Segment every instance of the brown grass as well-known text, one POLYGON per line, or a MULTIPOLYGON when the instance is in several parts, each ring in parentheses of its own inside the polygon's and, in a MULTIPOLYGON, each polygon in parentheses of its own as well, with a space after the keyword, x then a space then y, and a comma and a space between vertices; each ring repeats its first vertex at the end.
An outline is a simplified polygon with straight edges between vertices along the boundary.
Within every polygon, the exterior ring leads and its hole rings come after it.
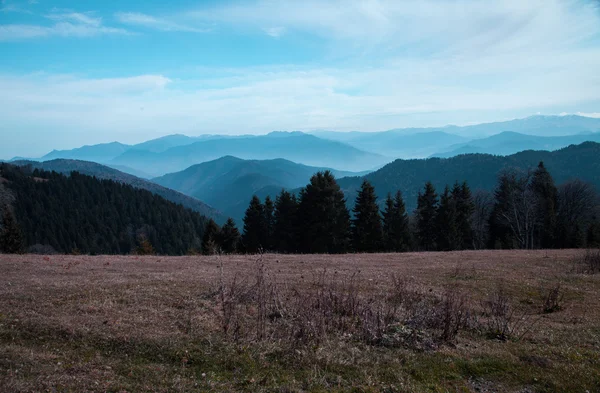
POLYGON ((299 255, 162 257, 154 256, 0 256, 0 391, 270 391, 277 392, 324 391, 453 392, 488 391, 503 392, 600 391, 600 276, 573 273, 572 260, 581 254, 576 250, 553 251, 499 251, 350 255, 299 255), (489 339, 490 311, 484 306, 501 294, 510 309, 512 321, 519 329, 511 338, 489 339), (560 288, 560 307, 544 313, 554 288, 560 288))

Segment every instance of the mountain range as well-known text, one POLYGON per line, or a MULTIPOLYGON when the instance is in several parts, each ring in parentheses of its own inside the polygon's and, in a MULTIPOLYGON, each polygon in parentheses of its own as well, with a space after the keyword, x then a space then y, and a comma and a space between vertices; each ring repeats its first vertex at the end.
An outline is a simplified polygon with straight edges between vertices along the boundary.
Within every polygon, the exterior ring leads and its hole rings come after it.
POLYGON ((417 197, 427 181, 431 181, 439 193, 445 185, 466 181, 474 192, 478 190, 492 191, 496 187, 498 174, 505 168, 514 168, 526 171, 535 168, 542 160, 557 184, 577 178, 600 189, 600 144, 593 142, 586 142, 579 145, 573 145, 553 152, 528 150, 507 156, 498 156, 486 154, 465 154, 450 158, 436 158, 405 160, 399 159, 374 172, 368 174, 363 177, 349 177, 337 179, 351 206, 354 202, 357 191, 365 178, 374 186, 381 205, 386 194, 402 190, 408 211, 412 211, 416 206, 417 197))
MULTIPOLYGON (((209 204, 240 223, 249 202, 253 195, 257 195, 263 198, 270 194, 273 198, 283 189, 294 189, 306 185, 313 174, 330 168, 306 166, 282 159, 262 160, 245 160, 231 156, 226 156, 219 159, 192 166, 183 171, 162 176, 151 180, 158 184, 197 198, 209 204)), ((354 173, 343 171, 331 170, 338 177, 363 175, 360 173, 354 173)))
POLYGON ((440 157, 444 158, 453 157, 462 154, 483 153, 497 155, 508 155, 527 150, 542 150, 553 151, 570 145, 583 143, 587 141, 600 142, 600 132, 596 133, 572 135, 566 136, 540 136, 528 135, 510 131, 507 131, 485 138, 473 140, 465 143, 449 146, 446 151, 435 154, 433 157, 440 157))

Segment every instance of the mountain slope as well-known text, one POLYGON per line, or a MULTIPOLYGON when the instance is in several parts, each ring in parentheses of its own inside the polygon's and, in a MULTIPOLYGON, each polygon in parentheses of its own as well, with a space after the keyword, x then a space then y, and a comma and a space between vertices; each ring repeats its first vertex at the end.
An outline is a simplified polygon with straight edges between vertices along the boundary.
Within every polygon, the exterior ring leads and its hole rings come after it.
MULTIPOLYGON (((600 143, 586 142, 582 144, 570 146, 553 152, 543 151, 526 151, 505 157, 482 154, 468 154, 445 159, 435 158, 416 160, 396 160, 377 171, 363 176, 373 184, 381 204, 388 192, 394 192, 399 189, 403 192, 407 208, 411 211, 415 208, 418 193, 427 181, 431 181, 439 192, 447 184, 451 185, 456 181, 460 182, 467 181, 472 190, 493 190, 496 185, 498 173, 504 168, 513 167, 527 170, 535 167, 542 160, 557 184, 574 178, 578 178, 600 188, 600 143)), ((363 177, 348 177, 337 180, 352 204, 363 179, 363 177)))
POLYGON ((0 178, 14 196, 12 207, 18 226, 24 237, 26 247, 35 245, 50 246, 59 253, 67 253, 75 251, 97 254, 129 254, 148 241, 158 254, 181 255, 191 250, 200 250, 206 219, 201 215, 147 191, 119 182, 99 179, 74 172, 67 176, 58 173, 4 164, 0 164, 0 178))
POLYGON ((106 162, 111 160, 129 150, 130 146, 116 142, 93 145, 88 145, 78 148, 70 150, 54 150, 41 158, 41 161, 46 161, 56 159, 72 159, 99 162, 106 162))
MULTIPOLYGON (((439 153, 461 148, 461 146, 449 147, 461 143, 465 143, 475 138, 484 138, 509 131, 534 136, 546 137, 557 136, 570 136, 600 132, 600 119, 573 115, 567 116, 531 116, 526 118, 500 122, 487 123, 465 126, 451 126, 424 128, 412 128, 396 129, 379 132, 344 132, 316 131, 311 134, 324 138, 343 142, 362 149, 400 158, 423 158, 439 153), (459 139, 452 141, 453 137, 459 139)), ((525 145, 513 147, 510 152, 522 151, 531 148, 525 145)), ((581 139, 570 143, 580 143, 589 139, 581 139)), ((464 147, 461 152, 469 152, 464 147)))
POLYGON ((337 140, 348 144, 357 148, 381 154, 392 157, 415 157, 413 158, 425 157, 453 145, 467 141, 467 139, 458 135, 452 134, 439 130, 428 131, 413 133, 408 133, 404 130, 390 130, 388 131, 371 133, 367 132, 336 133, 326 132, 317 135, 333 140, 337 140))
POLYGON ((212 218, 219 222, 224 222, 226 218, 220 212, 203 202, 197 199, 154 183, 97 163, 77 160, 70 160, 59 159, 44 162, 24 161, 11 162, 11 164, 22 166, 30 166, 34 168, 66 174, 76 171, 85 175, 94 176, 99 179, 112 180, 120 183, 127 184, 139 189, 147 190, 168 200, 174 203, 180 204, 207 217, 212 218))
POLYGON ((142 150, 152 152, 162 152, 172 147, 188 145, 198 141, 199 138, 191 137, 185 135, 177 134, 173 134, 143 142, 132 146, 132 148, 138 150, 142 150))
MULTIPOLYGON (((265 196, 270 194, 274 197, 282 188, 291 189, 304 186, 313 174, 326 168, 314 167, 298 164, 284 159, 264 160, 244 160, 230 156, 226 156, 219 159, 195 165, 183 171, 166 175, 152 180, 156 183, 195 197, 204 201, 237 220, 241 219, 249 201, 254 194, 265 196)), ((348 172, 332 170, 336 176, 342 176, 355 175, 348 172)))
POLYGON ((600 133, 582 134, 578 135, 549 137, 529 135, 513 132, 502 132, 502 133, 486 138, 471 141, 467 143, 451 146, 447 151, 433 155, 433 157, 447 158, 462 154, 481 153, 485 154, 504 155, 514 154, 520 151, 527 150, 546 150, 550 151, 559 149, 574 144, 579 144, 587 141, 596 142, 600 142, 600 133))
POLYGON ((307 165, 323 167, 334 167, 339 169, 355 171, 367 170, 391 161, 382 155, 367 152, 339 142, 327 140, 303 133, 294 132, 292 133, 273 133, 261 136, 250 136, 231 138, 218 138, 200 141, 189 145, 174 147, 160 153, 156 153, 134 149, 129 150, 112 161, 111 164, 122 165, 138 170, 160 174, 179 171, 196 164, 213 160, 225 156, 230 155, 245 159, 270 159, 281 158, 307 165))

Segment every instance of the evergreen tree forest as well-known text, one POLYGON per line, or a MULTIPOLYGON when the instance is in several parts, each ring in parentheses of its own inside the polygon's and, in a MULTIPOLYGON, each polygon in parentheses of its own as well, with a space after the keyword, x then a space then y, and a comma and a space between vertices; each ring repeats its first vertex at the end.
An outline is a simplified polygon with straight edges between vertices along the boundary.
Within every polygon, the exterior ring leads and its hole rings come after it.
POLYGON ((263 204, 257 196, 253 197, 244 219, 244 232, 238 250, 242 252, 273 251, 283 253, 403 252, 408 251, 446 251, 489 248, 524 249, 593 247, 600 244, 600 199, 592 186, 578 180, 572 180, 557 186, 541 161, 537 167, 526 173, 515 170, 505 170, 498 176, 496 191, 492 196, 478 190, 475 194, 466 182, 456 182, 439 191, 428 181, 418 196, 417 207, 411 216, 407 211, 402 192, 398 190, 394 195, 388 194, 381 209, 377 201, 376 190, 367 180, 363 181, 351 212, 346 206, 343 193, 330 172, 319 172, 312 177, 309 184, 301 190, 298 197, 283 189, 276 197, 274 205, 269 197, 263 204))
POLYGON ((4 186, 13 196, 11 206, 3 206, 0 224, 0 251, 8 253, 24 252, 43 245, 46 251, 50 250, 61 253, 110 254, 153 253, 165 255, 183 255, 195 250, 200 252, 207 219, 197 213, 168 201, 150 192, 109 180, 101 180, 74 172, 69 176, 51 172, 16 167, 8 164, 0 164, 0 176, 4 186))
POLYGON ((70 176, 0 164, 0 184, 14 195, 10 203, 0 207, 0 251, 8 253, 31 252, 33 248, 43 246, 60 253, 119 254, 146 254, 179 255, 193 253, 214 254, 277 252, 282 253, 316 253, 442 251, 477 249, 529 249, 595 247, 600 245, 600 198, 593 186, 576 179, 557 185, 542 161, 529 171, 507 169, 498 174, 495 192, 472 191, 466 182, 450 184, 438 191, 431 182, 424 183, 413 212, 407 211, 403 193, 399 190, 380 201, 373 185, 364 179, 351 211, 334 175, 328 171, 316 173, 298 194, 283 190, 272 199, 253 196, 246 211, 241 232, 231 218, 222 227, 192 211, 148 192, 108 180, 101 180, 74 172, 70 176))

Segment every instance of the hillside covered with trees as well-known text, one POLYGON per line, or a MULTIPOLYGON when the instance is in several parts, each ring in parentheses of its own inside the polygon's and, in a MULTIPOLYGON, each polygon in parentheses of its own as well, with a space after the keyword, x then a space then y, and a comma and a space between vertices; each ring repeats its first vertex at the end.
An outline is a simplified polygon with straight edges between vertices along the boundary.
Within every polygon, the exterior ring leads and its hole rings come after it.
POLYGON ((76 252, 98 254, 155 253, 169 255, 180 255, 201 250, 201 242, 207 220, 198 213, 171 202, 148 191, 110 180, 102 180, 75 172, 67 176, 54 172, 27 169, 7 164, 0 164, 0 175, 3 200, 2 238, 5 239, 3 250, 9 252, 34 251, 40 250, 67 253, 76 252))
POLYGON ((353 202, 364 179, 373 185, 381 203, 388 193, 393 193, 397 190, 402 190, 409 211, 415 209, 418 196, 424 184, 429 180, 436 189, 441 190, 448 184, 467 182, 472 191, 482 190, 491 191, 495 189, 498 175, 504 170, 510 168, 526 171, 537 166, 541 160, 558 184, 577 178, 600 189, 600 143, 586 142, 579 145, 574 145, 555 151, 525 151, 508 156, 498 156, 486 154, 467 154, 449 158, 437 158, 406 160, 397 160, 363 177, 348 177, 339 179, 338 182, 349 202, 353 202))
POLYGON ((389 193, 383 202, 384 208, 380 208, 375 188, 367 179, 363 180, 354 203, 354 208, 349 211, 341 189, 332 173, 328 171, 316 173, 297 196, 284 190, 273 200, 267 196, 263 203, 256 195, 252 199, 245 213, 243 233, 234 237, 238 247, 220 247, 219 238, 224 236, 216 225, 212 226, 210 242, 213 250, 240 251, 252 253, 267 251, 290 253, 400 252, 405 251, 445 251, 471 249, 519 248, 524 249, 592 247, 600 244, 600 199, 594 187, 578 179, 572 179, 557 186, 552 176, 542 161, 525 171, 507 167, 496 176, 494 192, 479 191, 474 194, 467 182, 456 182, 439 189, 431 182, 426 182, 418 192, 415 211, 407 209, 402 190, 389 193))

